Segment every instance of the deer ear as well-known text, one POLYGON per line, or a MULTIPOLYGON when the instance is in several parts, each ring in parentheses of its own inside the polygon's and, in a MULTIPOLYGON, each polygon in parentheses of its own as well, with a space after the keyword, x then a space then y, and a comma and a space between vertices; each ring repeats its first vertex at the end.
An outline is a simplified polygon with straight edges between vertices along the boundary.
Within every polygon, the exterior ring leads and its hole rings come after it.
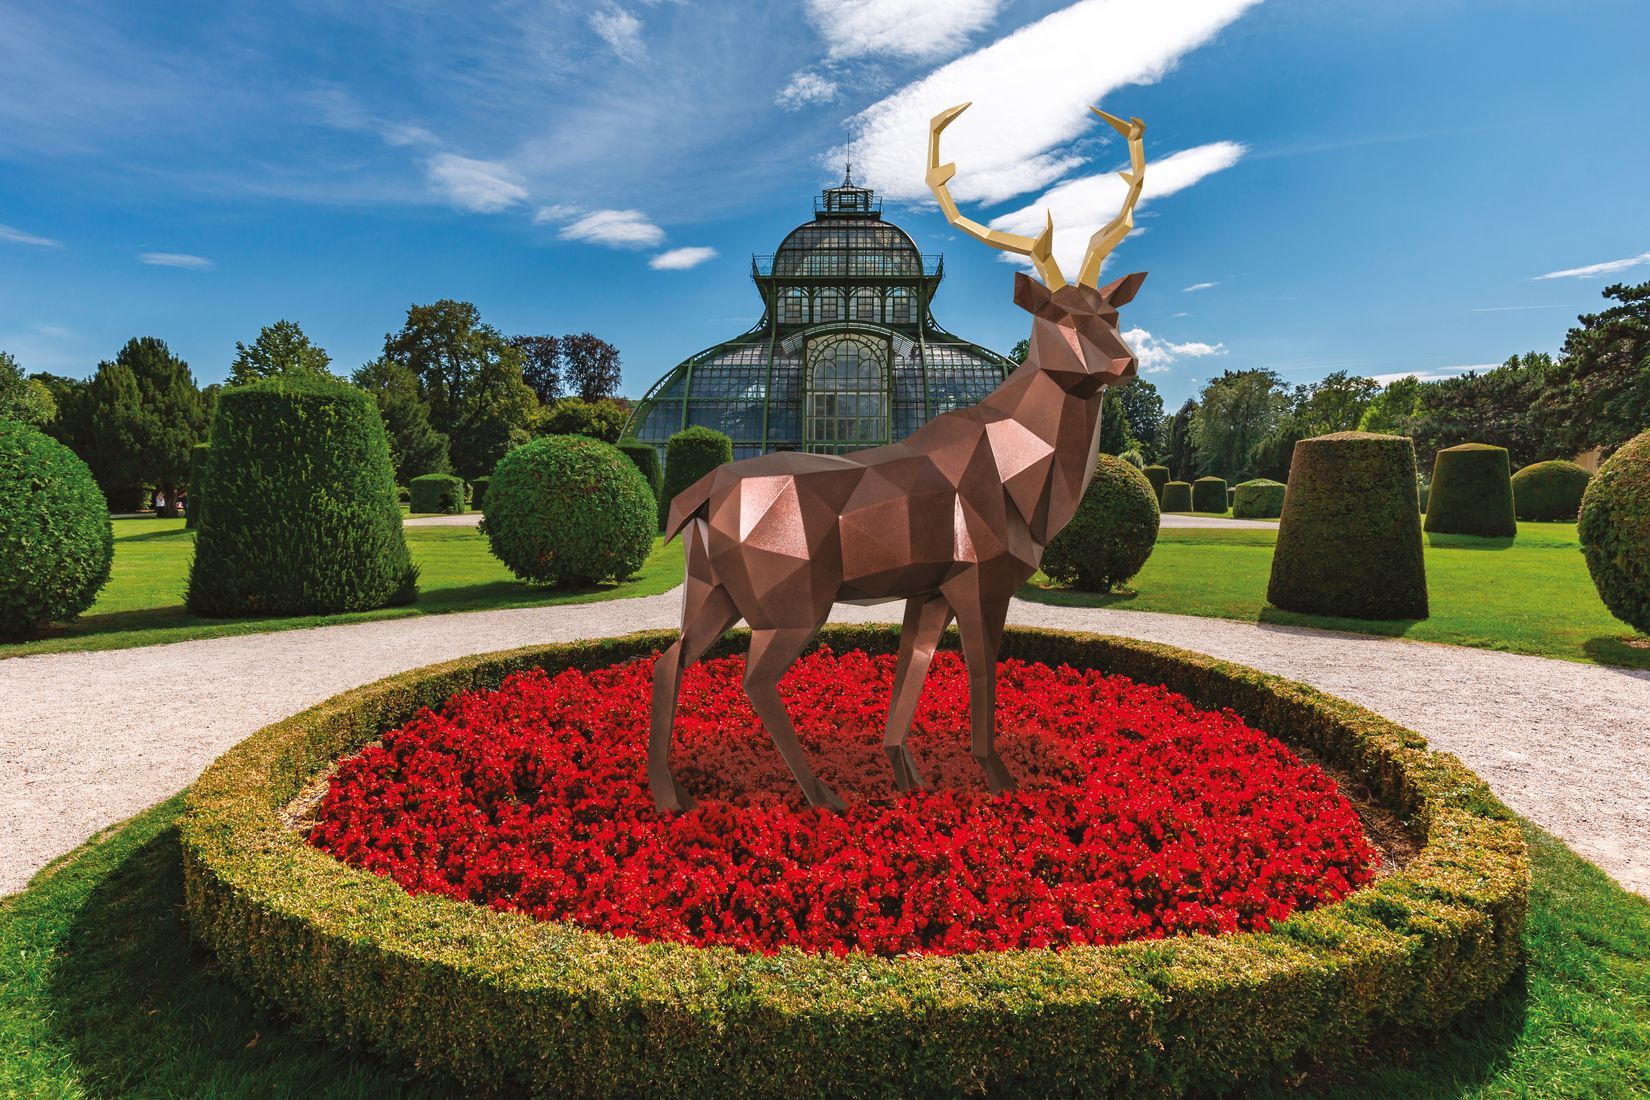
POLYGON ((1146 272, 1137 272, 1120 278, 1102 288, 1099 293, 1115 308, 1121 307, 1132 301, 1146 277, 1146 272))
POLYGON ((1013 299, 1018 306, 1035 315, 1050 303, 1052 295, 1046 286, 1024 272, 1016 272, 1013 299))

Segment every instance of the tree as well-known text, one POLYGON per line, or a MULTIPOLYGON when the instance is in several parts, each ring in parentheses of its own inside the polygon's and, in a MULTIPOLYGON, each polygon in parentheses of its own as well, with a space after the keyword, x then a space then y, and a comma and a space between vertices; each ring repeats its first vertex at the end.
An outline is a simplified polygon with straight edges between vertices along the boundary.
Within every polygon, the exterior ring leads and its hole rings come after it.
POLYGON ((34 427, 44 429, 55 419, 56 405, 50 390, 34 378, 25 378, 16 359, 7 352, 0 351, 0 419, 12 420, 34 427))
POLYGON ((1196 457, 1191 430, 1198 404, 1189 398, 1168 422, 1162 449, 1162 462, 1170 469, 1172 479, 1189 480, 1196 469, 1196 457))
POLYGON ((1380 384, 1371 378, 1350 375, 1344 371, 1336 371, 1315 383, 1296 386, 1293 395, 1293 415, 1302 438, 1354 430, 1358 427, 1364 413, 1381 389, 1380 384))
POLYGON ((1599 446, 1611 451, 1650 426, 1650 281, 1633 286, 1614 284, 1603 290, 1603 296, 1618 303, 1598 313, 1583 315, 1565 337, 1558 362, 1547 373, 1535 413, 1548 449, 1564 458, 1599 446))
POLYGON ((41 372, 30 375, 31 380, 40 384, 51 398, 55 412, 51 420, 41 429, 65 445, 96 471, 97 467, 92 428, 92 412, 93 406, 90 382, 41 372))
POLYGON ((1505 447, 1515 468, 1545 458, 1563 455, 1543 430, 1535 412, 1536 404, 1548 387, 1548 377, 1554 367, 1550 357, 1540 352, 1510 358, 1505 364, 1484 373, 1474 372, 1418 386, 1415 411, 1400 432, 1413 437, 1421 469, 1429 472, 1435 453, 1440 449, 1464 443, 1485 443, 1505 447))
POLYGON ((524 380, 519 349, 506 344, 501 355, 484 359, 468 391, 460 419, 451 436, 451 456, 455 471, 469 481, 491 474, 499 459, 512 448, 532 439, 530 428, 540 405, 533 391, 524 380))
POLYGON ((1100 453, 1117 456, 1134 446, 1135 442, 1118 388, 1108 387, 1103 398, 1102 415, 1098 445, 1100 453))
POLYGON ((561 337, 561 348, 565 369, 565 381, 570 392, 588 403, 616 396, 621 378, 621 366, 618 348, 589 332, 561 337))
POLYGON ((578 398, 569 397, 561 400, 544 410, 535 426, 536 433, 543 435, 585 435, 615 444, 621 436, 629 414, 628 410, 613 400, 586 402, 578 398))
POLYGON ((112 487, 127 493, 134 487, 151 486, 164 494, 163 515, 176 516, 178 490, 187 483, 191 447, 203 438, 207 424, 204 403, 187 364, 171 353, 164 341, 151 337, 130 339, 113 360, 100 363, 92 384, 93 408, 92 423, 93 445, 105 475, 99 480, 107 493, 112 487))
POLYGON ((1154 457, 1159 447, 1161 431, 1164 419, 1164 409, 1162 397, 1153 383, 1137 377, 1133 381, 1113 390, 1117 396, 1128 422, 1131 435, 1147 457, 1154 457))
POLYGON ((1008 357, 1017 363, 1023 363, 1029 354, 1029 338, 1023 338, 1014 345, 1008 357))
POLYGON ((1361 431, 1383 434, 1406 434, 1419 409, 1420 391, 1423 384, 1416 376, 1410 375, 1390 382, 1374 396, 1361 415, 1356 428, 1361 431))
POLYGON ((1222 476, 1231 481, 1243 480, 1253 474, 1253 448, 1275 428, 1290 405, 1280 377, 1270 369, 1251 369, 1239 371, 1224 371, 1221 376, 1206 383, 1189 427, 1201 473, 1222 476))
POLYGON ((562 397, 562 353, 561 342, 557 337, 546 335, 538 336, 518 335, 510 338, 510 343, 522 353, 524 381, 534 392, 541 404, 549 406, 562 397))
POLYGON ((231 365, 229 382, 233 385, 242 385, 261 379, 287 374, 314 376, 332 376, 328 368, 331 361, 327 351, 311 342, 298 324, 284 319, 263 327, 254 343, 249 347, 237 340, 235 357, 231 365))
POLYGON ((411 371, 380 359, 364 365, 355 372, 351 380, 375 398, 384 422, 397 484, 405 486, 415 477, 425 474, 451 472, 448 437, 433 428, 429 420, 428 409, 419 396, 417 380, 411 371))

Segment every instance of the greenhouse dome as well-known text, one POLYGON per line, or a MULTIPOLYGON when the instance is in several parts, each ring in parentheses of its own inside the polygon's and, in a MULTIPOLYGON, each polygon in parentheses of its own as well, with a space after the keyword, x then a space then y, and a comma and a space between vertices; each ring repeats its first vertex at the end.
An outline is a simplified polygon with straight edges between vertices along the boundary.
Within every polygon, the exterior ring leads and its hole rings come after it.
POLYGON ((625 434, 662 447, 671 435, 688 426, 707 426, 731 437, 737 459, 785 449, 835 453, 899 441, 940 413, 978 403, 1016 366, 1010 359, 947 332, 933 318, 930 302, 943 275, 942 257, 922 254, 904 230, 882 219, 880 201, 871 190, 854 185, 850 172, 840 186, 825 190, 815 202, 815 218, 790 232, 773 255, 752 257, 752 276, 765 304, 762 318, 746 333, 692 355, 654 384, 633 412, 625 434))

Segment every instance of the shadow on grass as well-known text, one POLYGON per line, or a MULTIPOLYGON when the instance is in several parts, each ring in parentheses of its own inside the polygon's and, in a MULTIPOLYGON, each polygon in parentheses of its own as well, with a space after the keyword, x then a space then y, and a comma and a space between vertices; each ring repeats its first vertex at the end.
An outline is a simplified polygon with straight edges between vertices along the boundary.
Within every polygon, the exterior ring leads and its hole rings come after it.
POLYGON ((1650 670, 1650 638, 1635 639, 1623 635, 1608 637, 1595 637, 1582 643, 1583 652, 1601 667, 1620 666, 1612 670, 1632 675, 1642 676, 1646 670, 1650 670))
POLYGON ((116 544, 122 544, 162 540, 181 541, 192 540, 194 534, 193 529, 162 530, 126 535, 120 534, 117 527, 115 538, 116 544))
POLYGON ((1274 627, 1295 627, 1357 635, 1387 637, 1403 637, 1424 620, 1415 619, 1377 620, 1318 615, 1289 611, 1266 605, 1260 609, 1256 620, 1261 624, 1274 627))
POLYGON ((1461 549, 1495 551, 1511 549, 1517 541, 1514 537, 1489 537, 1429 532, 1425 536, 1430 547, 1437 549, 1461 549))

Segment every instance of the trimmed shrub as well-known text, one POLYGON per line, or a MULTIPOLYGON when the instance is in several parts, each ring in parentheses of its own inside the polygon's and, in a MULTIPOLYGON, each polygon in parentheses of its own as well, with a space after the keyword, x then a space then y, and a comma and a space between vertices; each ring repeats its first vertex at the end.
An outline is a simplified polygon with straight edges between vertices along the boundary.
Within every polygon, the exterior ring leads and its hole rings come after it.
POLYGON ((1192 485, 1193 512, 1222 513, 1226 512, 1228 505, 1227 483, 1222 477, 1208 476, 1197 479, 1192 485))
POLYGON ((1513 475, 1511 481, 1517 519, 1533 521, 1568 521, 1577 518, 1583 496, 1592 475, 1583 467, 1571 461, 1553 460, 1533 463, 1522 468, 1513 475))
POLYGON ((87 465, 69 448, 36 429, 12 420, 0 420, 0 638, 25 638, 50 623, 68 620, 90 607, 109 577, 112 558, 112 527, 106 500, 87 465))
POLYGON ((1163 485, 1161 511, 1165 513, 1185 513, 1193 510, 1192 484, 1179 481, 1169 481, 1163 485))
POLYGON ((1650 430, 1624 444, 1592 477, 1582 500, 1578 523, 1582 551, 1600 597, 1611 613, 1640 632, 1650 633, 1650 430))
POLYGON ((471 508, 475 510, 484 510, 485 497, 490 483, 490 477, 483 476, 475 479, 470 483, 471 490, 470 503, 471 508))
POLYGON ((1161 505, 1164 486, 1171 480, 1169 468, 1162 465, 1148 465, 1142 468, 1142 472, 1152 486, 1155 495, 1161 505))
POLYGON ((654 445, 634 439, 623 439, 617 445, 618 449, 637 466, 647 482, 656 500, 661 499, 663 494, 664 478, 663 468, 657 449, 654 445))
POLYGON ((425 474, 412 479, 410 483, 410 512, 417 514, 435 513, 457 515, 466 513, 465 494, 465 484, 461 477, 450 474, 425 474))
POLYGON ((657 501, 661 525, 667 517, 670 504, 678 494, 717 467, 733 460, 732 442, 728 436, 709 428, 694 426, 677 433, 667 440, 663 492, 657 501))
POLYGON ((507 453, 496 466, 488 488, 489 501, 484 528, 492 552, 520 579, 544 585, 585 584, 624 579, 637 571, 649 555, 657 529, 655 501, 639 469, 614 446, 587 436, 543 436, 507 453))
POLYGON ((1409 438, 1346 431, 1304 440, 1296 444, 1272 564, 1267 598, 1278 607, 1293 611, 1374 619, 1417 619, 1427 617, 1428 605, 1419 515, 1415 506, 1414 450, 1409 438))
POLYGON ((197 511, 199 526, 186 599, 191 610, 208 615, 313 614, 365 610, 414 600, 417 574, 406 545, 383 421, 373 398, 347 383, 318 376, 284 375, 224 390, 218 400, 203 474, 209 490, 197 511))
POLYGON ((1277 518, 1281 516, 1287 488, 1283 483, 1263 478, 1239 483, 1233 490, 1232 515, 1237 518, 1277 518))
POLYGON ((1042 572, 1055 582, 1086 591, 1105 592, 1135 576, 1152 552, 1159 526, 1159 507, 1150 483, 1132 463, 1101 453, 1093 478, 1070 522, 1046 545, 1041 564, 1042 572))
POLYGON ((1229 512, 1235 502, 1235 486, 1228 486, 1226 504, 1227 509, 1229 512))
POLYGON ((396 491, 398 503, 410 505, 411 495, 410 488, 404 485, 396 485, 396 491))
POLYGON ((1508 452, 1504 447, 1485 444, 1469 443, 1442 449, 1436 455, 1425 525, 1426 532, 1495 537, 1515 536, 1517 531, 1508 452))
MULTIPOLYGON (((634 940, 402 889, 395 881, 353 868, 308 845, 287 810, 339 758, 460 691, 491 689, 520 669, 596 668, 653 655, 676 639, 668 630, 472 657, 379 681, 260 731, 219 758, 189 790, 179 830, 185 918, 228 977, 331 1041, 382 1052, 473 1092, 732 1097, 785 1095, 1209 1095, 1409 1032, 1441 1030, 1498 992, 1522 965, 1521 939, 1531 879, 1520 823, 1458 759, 1429 751, 1422 737, 1368 711, 1304 686, 1191 652, 1130 640, 1009 627, 1000 656, 1120 674, 1182 693, 1202 709, 1226 709, 1345 773, 1345 782, 1394 816, 1418 850, 1367 887, 1337 903, 1279 921, 1266 933, 1180 936, 1101 947, 890 958, 783 953, 775 956, 634 940)), ((827 624, 815 644, 882 654, 898 649, 897 626, 827 624)), ((711 648, 712 658, 744 647, 743 631, 711 648)))
POLYGON ((209 443, 197 443, 191 450, 185 508, 186 528, 195 528, 198 524, 198 516, 205 489, 204 466, 209 449, 209 443))

